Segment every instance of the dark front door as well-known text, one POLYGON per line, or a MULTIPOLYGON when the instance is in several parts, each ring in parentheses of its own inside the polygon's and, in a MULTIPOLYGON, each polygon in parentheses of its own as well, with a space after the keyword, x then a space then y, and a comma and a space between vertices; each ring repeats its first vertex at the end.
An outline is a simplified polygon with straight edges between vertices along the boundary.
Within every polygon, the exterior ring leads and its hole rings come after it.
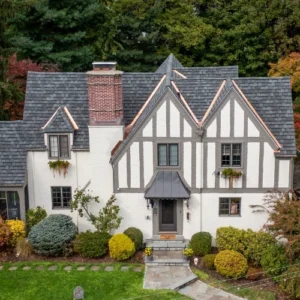
POLYGON ((176 200, 160 200, 160 219, 159 230, 162 231, 176 231, 177 229, 177 225, 176 206, 176 200))

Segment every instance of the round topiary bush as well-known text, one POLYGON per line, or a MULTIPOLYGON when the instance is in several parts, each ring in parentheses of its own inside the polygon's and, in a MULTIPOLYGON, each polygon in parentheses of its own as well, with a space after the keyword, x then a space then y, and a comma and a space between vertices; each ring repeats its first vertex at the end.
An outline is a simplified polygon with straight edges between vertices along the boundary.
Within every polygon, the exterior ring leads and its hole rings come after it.
POLYGON ((134 242, 136 251, 140 250, 142 248, 143 244, 143 233, 138 228, 132 227, 130 227, 124 231, 125 236, 126 235, 134 242))
POLYGON ((273 245, 266 248, 265 249, 262 254, 261 261, 261 265, 264 271, 270 276, 275 276, 279 275, 287 270, 289 264, 288 260, 286 256, 284 247, 279 245, 273 245))
POLYGON ((247 260, 243 255, 236 251, 232 250, 226 250, 219 252, 216 256, 214 263, 215 266, 218 273, 226 277, 233 278, 237 278, 242 276, 246 274, 248 267, 247 260))
POLYGON ((43 220, 32 228, 29 234, 28 239, 33 248, 34 252, 40 255, 51 256, 67 255, 70 250, 71 245, 77 233, 77 227, 73 222, 71 217, 66 215, 60 214, 55 215, 51 215, 43 220))
POLYGON ((202 259, 202 263, 203 267, 204 267, 211 270, 215 269, 214 263, 215 257, 216 259, 216 254, 209 254, 205 255, 202 259))
POLYGON ((192 249, 194 253, 194 255, 201 256, 203 256, 211 252, 211 247, 212 237, 210 233, 206 232, 198 232, 193 235, 190 242, 190 246, 192 249))
POLYGON ((135 252, 135 247, 133 242, 127 235, 121 233, 114 235, 109 241, 109 253, 110 257, 115 259, 118 260, 125 260, 131 257, 135 252))
POLYGON ((78 253, 84 257, 91 258, 95 258, 100 257, 104 255, 108 252, 108 242, 111 237, 111 235, 107 233, 101 232, 96 231, 96 232, 87 231, 77 235, 74 244, 74 251, 78 253))

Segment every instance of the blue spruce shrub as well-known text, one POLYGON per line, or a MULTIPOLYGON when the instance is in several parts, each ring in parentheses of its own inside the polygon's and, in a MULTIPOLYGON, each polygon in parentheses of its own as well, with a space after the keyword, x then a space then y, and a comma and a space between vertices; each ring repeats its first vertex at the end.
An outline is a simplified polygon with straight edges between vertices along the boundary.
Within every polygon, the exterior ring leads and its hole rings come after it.
POLYGON ((54 256, 67 255, 70 253, 70 249, 72 249, 72 243, 76 236, 77 232, 77 227, 73 222, 71 217, 66 215, 60 214, 55 215, 51 215, 44 219, 39 223, 32 228, 28 236, 28 239, 35 253, 46 256, 54 256))

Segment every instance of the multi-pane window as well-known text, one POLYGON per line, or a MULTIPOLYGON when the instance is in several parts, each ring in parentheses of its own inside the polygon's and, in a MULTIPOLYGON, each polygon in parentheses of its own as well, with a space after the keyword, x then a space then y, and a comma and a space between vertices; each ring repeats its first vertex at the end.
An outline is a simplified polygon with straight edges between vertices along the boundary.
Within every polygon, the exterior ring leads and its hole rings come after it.
POLYGON ((69 203, 71 200, 71 187, 51 187, 52 195, 52 204, 53 208, 67 208, 69 207, 69 203))
POLYGON ((177 166, 179 165, 178 160, 178 144, 158 144, 158 166, 177 166))
POLYGON ((219 201, 219 214, 220 216, 225 215, 240 215, 241 203, 241 199, 239 198, 220 198, 219 201))
POLYGON ((241 156, 242 148, 241 144, 222 144, 222 150, 221 148, 222 154, 222 167, 240 167, 241 165, 241 156))
POLYGON ((68 158, 69 156, 69 149, 68 136, 66 135, 50 135, 49 138, 49 145, 50 157, 53 158, 68 158))
POLYGON ((20 202, 18 192, 14 191, 0 191, 0 217, 5 220, 8 219, 16 219, 16 218, 20 219, 20 202))

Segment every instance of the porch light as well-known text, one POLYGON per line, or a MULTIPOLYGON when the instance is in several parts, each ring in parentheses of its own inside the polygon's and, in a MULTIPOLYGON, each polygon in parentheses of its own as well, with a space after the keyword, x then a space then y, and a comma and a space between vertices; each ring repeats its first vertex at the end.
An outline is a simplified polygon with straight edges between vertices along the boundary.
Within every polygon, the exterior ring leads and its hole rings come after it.
POLYGON ((147 203, 147 208, 148 210, 150 206, 149 205, 149 199, 146 199, 147 203))
POLYGON ((184 199, 184 203, 188 209, 189 207, 189 203, 187 198, 185 201, 184 199))

